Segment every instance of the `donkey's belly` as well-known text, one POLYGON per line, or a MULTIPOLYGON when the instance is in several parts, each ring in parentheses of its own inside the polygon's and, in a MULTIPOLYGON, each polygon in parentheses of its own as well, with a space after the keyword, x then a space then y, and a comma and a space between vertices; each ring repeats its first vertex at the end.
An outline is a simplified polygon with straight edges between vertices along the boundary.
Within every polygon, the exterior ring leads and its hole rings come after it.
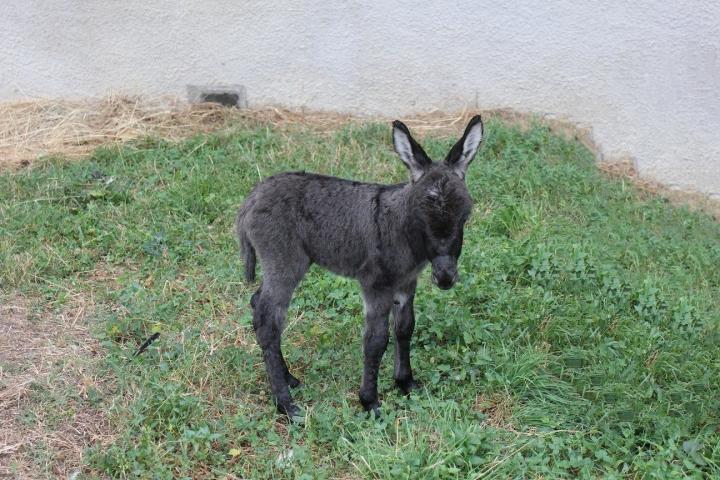
POLYGON ((312 262, 336 274, 347 277, 353 278, 357 278, 360 268, 365 262, 366 255, 360 251, 340 247, 334 248, 326 244, 323 248, 308 248, 308 253, 312 262))
POLYGON ((413 282, 428 263, 424 261, 418 264, 403 261, 399 258, 390 259, 367 255, 363 253, 341 259, 335 258, 327 258, 313 259, 314 263, 334 273, 345 277, 357 279, 379 288, 400 288, 413 282))

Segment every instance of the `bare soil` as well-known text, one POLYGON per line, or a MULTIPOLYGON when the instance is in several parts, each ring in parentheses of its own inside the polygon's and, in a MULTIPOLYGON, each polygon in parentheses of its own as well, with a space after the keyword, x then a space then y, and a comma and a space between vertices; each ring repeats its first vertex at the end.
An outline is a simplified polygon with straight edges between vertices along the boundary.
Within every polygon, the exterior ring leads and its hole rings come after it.
POLYGON ((70 306, 55 314, 38 308, 27 299, 17 295, 0 299, 0 477, 17 478, 52 478, 59 476, 66 477, 82 470, 84 465, 84 449, 91 444, 108 442, 112 437, 107 419, 100 407, 93 404, 93 398, 100 396, 104 388, 103 381, 95 377, 90 364, 100 356, 100 347, 90 334, 86 324, 86 317, 93 305, 75 296, 70 306))

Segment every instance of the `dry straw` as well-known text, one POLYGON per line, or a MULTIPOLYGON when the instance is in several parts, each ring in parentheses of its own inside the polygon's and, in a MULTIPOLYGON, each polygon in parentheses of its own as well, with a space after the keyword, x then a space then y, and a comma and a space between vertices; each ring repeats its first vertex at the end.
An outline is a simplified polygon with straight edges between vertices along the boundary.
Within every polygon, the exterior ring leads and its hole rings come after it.
MULTIPOLYGON (((0 168, 26 166, 41 155, 59 154, 71 158, 79 157, 102 144, 124 142, 132 139, 150 136, 173 140, 179 140, 195 134, 220 129, 241 121, 261 122, 280 127, 303 125, 324 132, 335 130, 339 125, 369 119, 340 113, 276 108, 270 107, 240 110, 213 104, 188 104, 171 97, 157 97, 110 95, 102 98, 79 100, 36 100, 17 102, 0 103, 0 168)), ((408 118, 406 123, 421 136, 426 133, 453 133, 461 130, 471 115, 469 111, 451 115, 435 111, 408 118)), ((527 117, 510 111, 498 110, 488 113, 517 123, 526 123, 527 117)))
POLYGON ((91 365, 100 355, 100 346, 87 330, 84 317, 93 307, 92 301, 79 294, 73 294, 69 303, 73 305, 58 313, 40 311, 20 296, 0 297, 0 421, 0 478, 68 478, 84 464, 84 449, 91 444, 107 444, 114 438, 106 413, 88 403, 91 388, 101 393, 109 388, 107 380, 93 375, 91 365), (44 409, 45 401, 49 405, 60 398, 67 402, 61 409, 66 413, 59 417, 57 407, 44 409), (32 416, 33 422, 23 421, 23 414, 32 416), (39 458, 37 451, 45 452, 48 456, 39 458))
POLYGON ((187 106, 166 98, 151 99, 112 95, 104 98, 78 101, 52 100, 38 100, 0 104, 0 167, 26 165, 39 156, 58 153, 71 158, 81 156, 101 144, 124 141, 145 136, 156 136, 174 140, 183 138, 191 134, 210 130, 222 125, 228 116, 227 110, 210 105, 187 106))

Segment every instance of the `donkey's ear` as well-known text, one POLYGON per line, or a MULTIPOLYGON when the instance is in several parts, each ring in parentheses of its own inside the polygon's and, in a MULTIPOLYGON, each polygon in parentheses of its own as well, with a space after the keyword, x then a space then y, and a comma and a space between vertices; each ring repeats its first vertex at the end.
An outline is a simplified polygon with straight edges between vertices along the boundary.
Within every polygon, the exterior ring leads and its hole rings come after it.
POLYGON ((393 122, 393 142, 395 150, 402 160, 410 170, 411 176, 413 181, 417 181, 432 163, 430 159, 419 144, 413 139, 406 125, 397 120, 393 122))
POLYGON ((476 115, 469 122, 462 137, 452 148, 446 157, 445 161, 453 170, 457 175, 464 179, 467 169, 477 152, 483 137, 483 124, 480 115, 476 115))

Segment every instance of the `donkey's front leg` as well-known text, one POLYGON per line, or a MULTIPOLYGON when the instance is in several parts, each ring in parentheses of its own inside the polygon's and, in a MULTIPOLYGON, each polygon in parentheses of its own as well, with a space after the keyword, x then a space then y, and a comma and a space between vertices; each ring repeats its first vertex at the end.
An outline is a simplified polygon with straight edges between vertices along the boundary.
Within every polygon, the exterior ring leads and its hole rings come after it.
POLYGON ((405 394, 409 394, 412 390, 420 388, 420 385, 414 380, 410 362, 410 346, 415 324, 414 310, 413 303, 416 286, 416 282, 412 282, 411 284, 395 293, 393 309, 395 339, 396 345, 395 351, 394 374, 395 383, 400 390, 405 394))
POLYGON ((364 370, 359 395, 360 401, 366 411, 373 411, 377 418, 380 414, 380 402, 378 398, 377 385, 378 373, 382 357, 387 347, 389 338, 388 325, 388 318, 392 303, 392 292, 378 292, 370 290, 363 292, 365 305, 366 323, 363 341, 364 353, 364 370))

